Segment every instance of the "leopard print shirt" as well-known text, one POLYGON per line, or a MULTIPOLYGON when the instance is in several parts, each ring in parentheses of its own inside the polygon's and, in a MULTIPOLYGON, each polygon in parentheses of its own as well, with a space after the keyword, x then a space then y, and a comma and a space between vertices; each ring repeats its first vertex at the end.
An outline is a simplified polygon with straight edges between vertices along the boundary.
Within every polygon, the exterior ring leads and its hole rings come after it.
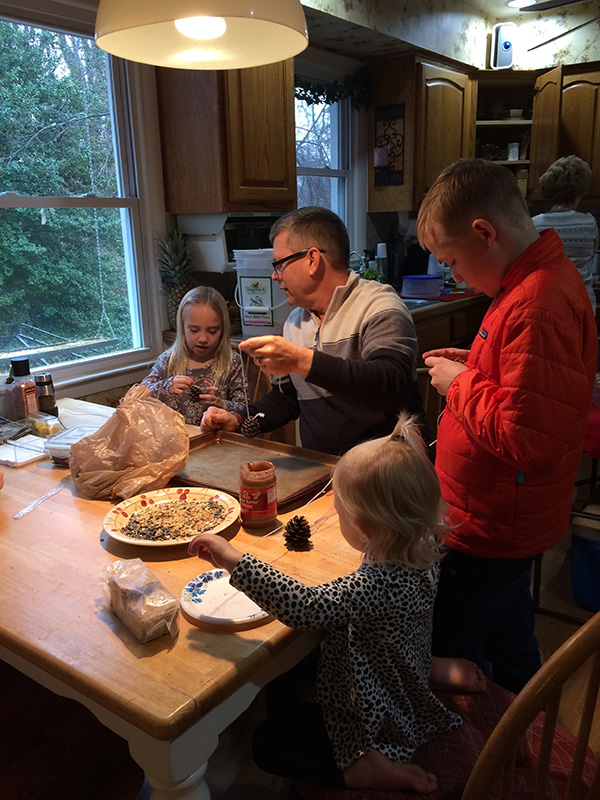
POLYGON ((251 555, 244 554, 232 572, 230 583, 279 620, 293 628, 322 628, 326 635, 322 644, 314 700, 321 706, 337 765, 343 770, 373 748, 396 762, 409 763, 417 748, 439 731, 457 728, 461 723, 460 717, 448 709, 430 690, 432 612, 439 574, 438 564, 430 570, 413 570, 392 562, 362 564, 357 571, 326 584, 309 587, 285 575, 251 555))

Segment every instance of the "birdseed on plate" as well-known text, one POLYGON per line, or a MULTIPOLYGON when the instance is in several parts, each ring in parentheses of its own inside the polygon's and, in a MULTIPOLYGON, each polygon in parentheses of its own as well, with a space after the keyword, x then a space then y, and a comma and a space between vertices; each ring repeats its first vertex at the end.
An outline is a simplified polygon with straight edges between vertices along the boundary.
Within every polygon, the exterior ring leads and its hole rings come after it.
POLYGON ((121 533, 133 538, 151 541, 176 541, 184 539, 189 539, 196 535, 210 530, 220 523, 226 516, 227 510, 222 503, 215 499, 204 501, 178 499, 173 501, 158 504, 133 513, 130 520, 121 529, 121 533))

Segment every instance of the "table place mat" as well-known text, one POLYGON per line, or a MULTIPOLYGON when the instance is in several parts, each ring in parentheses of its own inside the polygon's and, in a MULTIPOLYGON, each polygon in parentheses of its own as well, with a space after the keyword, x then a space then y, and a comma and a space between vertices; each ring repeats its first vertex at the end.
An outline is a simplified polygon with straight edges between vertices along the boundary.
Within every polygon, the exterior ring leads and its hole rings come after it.
POLYGON ((187 484, 216 488, 238 497, 240 465, 244 462, 266 460, 274 464, 277 484, 277 499, 279 508, 323 487, 330 478, 338 457, 321 453, 311 450, 262 439, 248 439, 240 434, 220 432, 219 434, 207 433, 190 440, 190 456, 185 468, 177 477, 187 484))

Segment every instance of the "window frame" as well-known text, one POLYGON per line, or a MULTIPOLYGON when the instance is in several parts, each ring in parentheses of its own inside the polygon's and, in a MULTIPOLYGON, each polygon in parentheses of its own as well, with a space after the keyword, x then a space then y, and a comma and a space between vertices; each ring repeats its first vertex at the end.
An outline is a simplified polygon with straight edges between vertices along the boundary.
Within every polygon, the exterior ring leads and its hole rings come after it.
MULTIPOLYGON (((368 114, 365 109, 358 110, 352 107, 348 99, 339 104, 342 116, 340 135, 340 147, 346 150, 348 162, 347 167, 339 170, 327 168, 319 169, 297 167, 297 175, 319 175, 325 177, 344 177, 346 181, 344 204, 346 226, 350 237, 351 248, 361 254, 367 246, 367 215, 368 165, 366 156, 368 136, 368 114)), ((345 75, 354 72, 364 66, 364 62, 329 52, 310 46, 304 52, 295 58, 295 74, 307 79, 328 82, 341 81, 345 75)))
MULTIPOLYGON (((0 208, 120 208, 130 215, 130 235, 125 257, 129 260, 128 277, 130 306, 138 321, 138 340, 130 350, 33 370, 34 372, 51 370, 58 393, 75 397, 119 387, 141 380, 164 348, 162 337, 163 327, 167 327, 165 309, 160 296, 160 280, 155 257, 155 235, 165 233, 166 221, 163 194, 155 78, 153 68, 109 56, 112 102, 111 110, 120 157, 117 166, 119 173, 119 196, 113 198, 88 195, 77 197, 64 197, 23 196, 12 193, 0 194, 0 208)), ((63 25, 37 21, 34 7, 25 13, 5 13, 0 2, 0 18, 11 23, 54 30, 79 37, 90 37, 89 24, 74 24, 66 18, 63 25)))

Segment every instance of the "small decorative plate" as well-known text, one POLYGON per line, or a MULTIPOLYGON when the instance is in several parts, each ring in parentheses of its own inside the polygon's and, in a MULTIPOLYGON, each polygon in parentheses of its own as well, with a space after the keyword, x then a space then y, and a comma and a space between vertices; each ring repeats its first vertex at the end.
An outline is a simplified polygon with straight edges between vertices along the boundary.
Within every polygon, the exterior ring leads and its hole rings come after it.
POLYGON ((270 619, 269 614, 261 609, 246 595, 232 587, 229 583, 230 574, 226 571, 221 569, 213 569, 198 576, 187 584, 183 589, 180 600, 183 611, 192 618, 204 622, 216 624, 243 624, 270 619))
MULTIPOLYGON (((157 547, 189 543, 199 533, 204 532, 214 534, 226 529, 238 519, 240 512, 239 503, 232 496, 214 489, 193 487, 175 487, 146 492, 123 501, 109 511, 104 520, 104 528, 111 538, 127 544, 157 547), (166 533, 162 529, 155 534, 151 532, 138 535, 134 532, 128 535, 126 526, 131 525, 133 515, 139 512, 157 510, 156 520, 164 513, 173 511, 177 502, 185 506, 183 501, 195 501, 204 505, 210 503, 210 511, 214 512, 215 524, 205 528, 198 527, 191 531, 189 527, 181 535, 166 533), (154 538, 161 535, 165 538, 154 538)), ((160 520, 155 526, 160 529, 160 520)), ((139 517, 133 517, 134 523, 139 517)))

